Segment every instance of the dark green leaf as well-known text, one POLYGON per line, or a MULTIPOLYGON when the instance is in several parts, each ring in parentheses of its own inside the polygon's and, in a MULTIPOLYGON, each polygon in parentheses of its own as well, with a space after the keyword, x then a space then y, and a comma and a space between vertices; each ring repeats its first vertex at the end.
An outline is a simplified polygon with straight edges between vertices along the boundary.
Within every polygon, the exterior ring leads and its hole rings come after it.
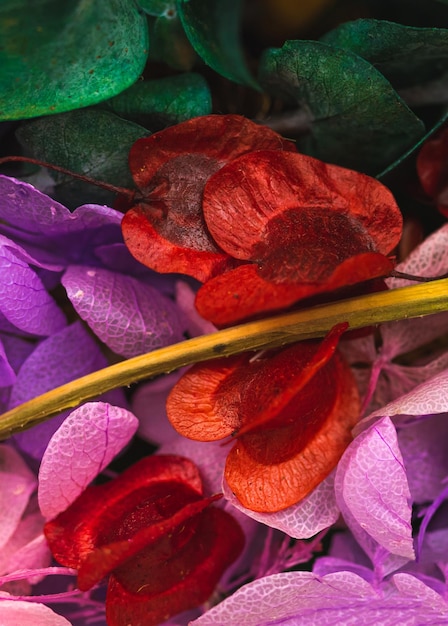
POLYGON ((177 0, 177 7, 186 34, 193 47, 206 64, 225 77, 238 83, 245 84, 258 89, 258 85, 247 69, 239 40, 239 36, 241 12, 241 0, 183 0, 177 0))
POLYGON ((367 62, 352 53, 315 41, 289 41, 280 49, 268 50, 261 62, 260 80, 268 91, 289 101, 308 111, 312 120, 310 132, 298 142, 299 149, 315 157, 374 175, 385 168, 424 134, 424 126, 399 97, 385 78, 367 62))
POLYGON ((174 11, 175 13, 175 0, 138 0, 138 4, 143 11, 149 15, 159 17, 159 16, 168 15, 174 11))
MULTIPOLYGON (((128 154, 131 146, 138 138, 151 134, 145 128, 124 120, 110 112, 97 109, 85 109, 24 122, 17 131, 18 138, 29 154, 38 159, 67 168, 95 179, 126 187, 134 187, 128 165, 128 154)), ((50 171, 52 176, 57 182, 58 199, 69 204, 79 205, 83 202, 99 202, 110 203, 112 197, 110 193, 50 171)))
POLYGON ((139 11, 135 3, 128 0, 103 0, 99 2, 84 0, 65 2, 58 0, 6 0, 0 4, 0 120, 27 118, 70 110, 96 103, 117 94, 135 82, 144 68, 148 51, 148 39, 146 19, 139 11))
POLYGON ((390 22, 370 19, 362 19, 343 24, 334 30, 326 34, 321 40, 325 43, 343 48, 359 55, 371 63, 393 84, 394 88, 406 87, 433 79, 448 71, 448 30, 433 28, 417 28, 390 22))
POLYGON ((193 73, 187 73, 171 77, 148 81, 139 81, 122 93, 101 105, 102 107, 106 106, 119 115, 142 124, 153 131, 199 116, 211 114, 211 95, 207 83, 201 75, 193 73))
POLYGON ((181 71, 190 71, 194 65, 198 58, 195 52, 187 38, 176 10, 154 18, 149 18, 148 21, 150 32, 151 47, 150 52, 150 60, 164 62, 172 68, 181 71))

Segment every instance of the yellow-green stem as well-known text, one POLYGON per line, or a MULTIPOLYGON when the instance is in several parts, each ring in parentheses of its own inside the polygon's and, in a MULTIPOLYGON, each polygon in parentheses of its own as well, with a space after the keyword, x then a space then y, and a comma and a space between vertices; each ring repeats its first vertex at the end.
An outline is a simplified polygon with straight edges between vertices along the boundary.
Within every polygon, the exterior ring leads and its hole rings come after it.
POLYGON ((169 346, 113 365, 54 389, 7 412, 0 417, 0 439, 4 439, 15 433, 31 427, 65 410, 73 408, 109 390, 174 370, 189 364, 243 352, 281 346, 302 340, 324 336, 337 323, 346 321, 352 329, 369 326, 391 321, 422 316, 448 310, 448 278, 409 287, 362 296, 286 314, 255 322, 251 322, 169 346))

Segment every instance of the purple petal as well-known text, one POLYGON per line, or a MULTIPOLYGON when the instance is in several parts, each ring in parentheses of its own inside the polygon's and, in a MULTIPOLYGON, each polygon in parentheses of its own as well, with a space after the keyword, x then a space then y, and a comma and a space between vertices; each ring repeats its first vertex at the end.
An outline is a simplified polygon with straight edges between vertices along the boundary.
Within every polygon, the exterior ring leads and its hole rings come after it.
POLYGON ((133 412, 139 420, 139 428, 138 432, 139 436, 148 441, 161 445, 168 443, 172 440, 177 437, 177 433, 168 420, 166 412, 166 400, 173 386, 179 379, 185 369, 166 375, 144 384, 138 387, 132 398, 131 407, 133 412))
POLYGON ((4 348, 3 342, 0 339, 0 387, 7 387, 13 384, 16 379, 16 375, 9 361, 4 348))
MULTIPOLYGON (((102 368, 108 363, 94 340, 78 321, 41 342, 23 364, 18 374, 16 382, 12 389, 9 408, 12 408, 43 393, 77 378, 102 368)), ((13 437, 21 448, 35 458, 40 459, 52 435, 68 414, 64 413, 13 437)))
POLYGON ((141 282, 134 278, 97 268, 77 266, 71 266, 64 275, 62 282, 67 291, 68 296, 80 317, 86 321, 98 337, 115 352, 128 358, 183 340, 184 326, 181 313, 173 302, 161 294, 153 287, 141 282))
POLYGON ((57 614, 48 607, 42 604, 34 602, 28 602, 21 600, 10 600, 0 596, 1 626, 71 626, 70 622, 62 616, 57 614))
POLYGON ((47 519, 51 519, 67 508, 99 473, 103 470, 131 439, 138 427, 138 421, 134 415, 128 411, 102 402, 92 402, 84 405, 72 412, 52 437, 44 454, 40 468, 38 496, 41 512, 47 519))
POLYGON ((448 370, 445 370, 418 386, 408 393, 400 397, 372 413, 358 423, 353 432, 356 434, 362 431, 381 416, 386 416, 390 417, 402 415, 413 416, 422 416, 448 412, 448 370))
POLYGON ((13 250, 2 236, 0 250, 0 311, 7 320, 20 330, 36 335, 48 335, 60 329, 66 325, 66 318, 53 299, 46 290, 41 280, 34 270, 30 268, 27 261, 23 259, 17 250, 13 250))
POLYGON ((448 439, 448 414, 434 415, 427 419, 415 422, 405 427, 398 429, 398 441, 400 450, 402 454, 413 502, 422 503, 434 500, 442 489, 444 480, 448 474, 448 456, 446 452, 446 443, 448 439))
POLYGON ((410 492, 394 426, 389 418, 384 418, 359 435, 346 450, 338 465, 335 482, 336 498, 344 519, 357 540, 372 560, 378 559, 378 567, 385 561, 386 556, 385 551, 408 560, 414 558, 411 522, 410 492))
POLYGON ((217 328, 210 322, 203 319, 196 310, 194 302, 195 300, 195 293, 188 283, 181 281, 177 281, 175 290, 176 302, 179 307, 184 313, 188 321, 188 325, 187 329, 190 336, 194 337, 215 332, 217 331, 217 328))
POLYGON ((334 489, 334 476, 330 475, 321 484, 299 503, 276 513, 260 513, 249 510, 242 506, 232 492, 226 481, 223 480, 223 492, 226 499, 237 509, 253 519, 266 525, 280 530, 294 538, 303 539, 312 537, 322 530, 332 525, 338 518, 340 513, 336 501, 334 489))
POLYGON ((0 447, 0 500, 1 504, 0 511, 0 547, 3 547, 9 540, 16 530, 22 516, 28 504, 29 499, 36 486, 36 478, 17 452, 11 447, 3 443, 0 447))
POLYGON ((448 618, 448 606, 444 599, 416 578, 407 574, 397 574, 377 590, 362 578, 351 572, 343 571, 320 577, 308 572, 283 573, 259 579, 242 587, 231 596, 191 623, 191 626, 221 626, 225 625, 264 626, 279 624, 294 626, 324 626, 340 624, 372 624, 384 626, 395 626, 400 623, 409 626, 420 626, 427 624, 445 623, 448 618))

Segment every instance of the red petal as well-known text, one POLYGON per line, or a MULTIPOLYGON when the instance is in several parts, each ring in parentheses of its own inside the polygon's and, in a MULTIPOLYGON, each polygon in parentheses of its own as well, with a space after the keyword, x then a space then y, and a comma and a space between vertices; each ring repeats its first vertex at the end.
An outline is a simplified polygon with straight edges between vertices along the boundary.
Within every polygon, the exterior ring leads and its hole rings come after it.
MULTIPOLYGON (((295 398, 295 421, 277 428, 268 428, 260 432, 243 436, 232 449, 227 457, 225 476, 231 489, 245 507, 255 511, 272 512, 284 509, 298 502, 311 492, 334 468, 351 439, 351 431, 359 416, 359 399, 352 373, 338 353, 295 398), (276 461, 277 455, 282 460, 276 461)), ((292 417, 294 413, 292 404, 285 413, 292 417)))
POLYGON ((443 213, 448 216, 448 126, 434 136, 425 142, 417 158, 417 171, 422 185, 425 192, 437 202, 439 210, 443 213))
MULTIPOLYGON (((321 266, 323 260, 331 272, 344 258, 364 252, 375 251, 387 255, 398 243, 401 235, 402 217, 391 192, 378 181, 363 174, 325 163, 298 153, 259 151, 246 154, 228 164, 217 172, 208 180, 204 192, 203 209, 205 220, 212 236, 220 247, 235 258, 257 261, 266 257, 266 249, 276 247, 274 258, 287 240, 288 248, 296 236, 295 250, 305 249, 292 267, 301 272, 301 279, 310 272, 301 266, 309 269, 313 264, 321 266), (284 222, 285 213, 289 213, 289 225, 284 222), (260 242, 266 244, 264 249, 260 249, 260 242)), ((288 274, 291 283, 296 278, 288 274)))
POLYGON ((288 307, 298 301, 321 293, 330 292, 345 286, 359 283, 376 277, 388 275, 394 266, 393 262, 382 254, 374 253, 366 253, 344 260, 325 281, 313 283, 274 283, 264 279, 259 273, 256 264, 246 264, 207 281, 198 291, 195 302, 196 307, 201 316, 219 327, 228 325, 255 317, 265 312, 274 312, 288 307))
POLYGON ((154 569, 139 572, 141 578, 138 592, 130 592, 112 575, 110 579, 106 603, 106 614, 108 626, 154 626, 185 610, 198 606, 209 598, 224 571, 241 552, 244 542, 244 537, 240 528, 233 518, 222 510, 208 509, 203 512, 195 537, 191 541, 187 552, 174 562, 160 562, 157 568, 157 576, 154 577, 154 569), (153 592, 153 578, 159 578, 167 583, 165 588, 153 592), (173 567, 177 567, 181 577, 173 583, 173 567))
POLYGON ((173 455, 155 455, 141 460, 118 477, 108 483, 89 487, 63 512, 45 525, 44 532, 53 555, 61 564, 78 569, 85 558, 98 546, 98 539, 107 528, 115 527, 116 519, 121 519, 140 503, 143 497, 161 484, 179 483, 186 487, 186 494, 194 493, 198 497, 202 495, 202 485, 198 470, 190 460, 173 455))
MULTIPOLYGON (((220 495, 194 501, 188 504, 185 503, 185 493, 180 490, 172 489, 170 485, 166 485, 164 498, 173 501, 172 505, 179 511, 169 518, 154 522, 149 516, 146 521, 148 525, 131 536, 125 538, 121 541, 108 542, 88 554, 79 567, 78 576, 78 588, 84 591, 89 589, 114 570, 117 577, 123 582, 133 578, 135 562, 139 560, 141 551, 146 555, 146 559, 151 561, 153 568, 159 566, 159 562, 169 558, 178 552, 191 537, 191 533, 195 533, 199 520, 198 515, 212 502, 222 496, 220 495), (182 531, 179 537, 179 527, 182 531), (188 527, 189 531, 184 530, 188 527), (149 560, 147 555, 149 551, 149 560)), ((130 509, 129 518, 139 513, 144 501, 130 509)), ((119 527, 123 520, 114 521, 115 528, 119 527)), ((160 499, 155 502, 156 506, 161 504, 160 499)), ((137 576, 142 571, 137 568, 137 576)))
POLYGON ((295 150, 294 144, 283 139, 276 132, 236 115, 219 116, 212 115, 192 119, 137 141, 131 149, 129 156, 130 169, 137 185, 143 193, 144 199, 125 216, 122 224, 124 239, 131 252, 140 262, 160 272, 182 272, 203 280, 233 265, 233 261, 221 251, 210 236, 202 216, 202 196, 205 183, 223 164, 252 149, 295 150))

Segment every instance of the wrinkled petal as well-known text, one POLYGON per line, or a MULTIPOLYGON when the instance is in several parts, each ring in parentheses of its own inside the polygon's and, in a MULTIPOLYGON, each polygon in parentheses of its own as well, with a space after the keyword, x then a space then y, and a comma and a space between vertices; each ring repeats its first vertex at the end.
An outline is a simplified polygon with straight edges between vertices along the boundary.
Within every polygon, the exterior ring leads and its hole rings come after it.
POLYGON ((357 540, 374 562, 377 555, 375 544, 392 554, 408 560, 414 558, 411 522, 411 498, 402 457, 398 444, 395 428, 389 418, 384 418, 359 435, 348 447, 338 465, 335 482, 335 489, 338 505, 347 524, 357 540))
POLYGON ((155 288, 131 277, 111 272, 101 268, 92 268, 81 266, 71 266, 64 275, 62 281, 68 296, 81 318, 86 321, 98 337, 115 352, 128 358, 183 340, 184 326, 181 313, 172 301, 158 292, 155 288))
POLYGON ((127 410, 102 402, 90 402, 72 412, 52 437, 43 456, 39 472, 39 506, 46 519, 51 519, 70 505, 99 473, 104 469, 129 441, 137 429, 138 422, 135 416, 127 410))

